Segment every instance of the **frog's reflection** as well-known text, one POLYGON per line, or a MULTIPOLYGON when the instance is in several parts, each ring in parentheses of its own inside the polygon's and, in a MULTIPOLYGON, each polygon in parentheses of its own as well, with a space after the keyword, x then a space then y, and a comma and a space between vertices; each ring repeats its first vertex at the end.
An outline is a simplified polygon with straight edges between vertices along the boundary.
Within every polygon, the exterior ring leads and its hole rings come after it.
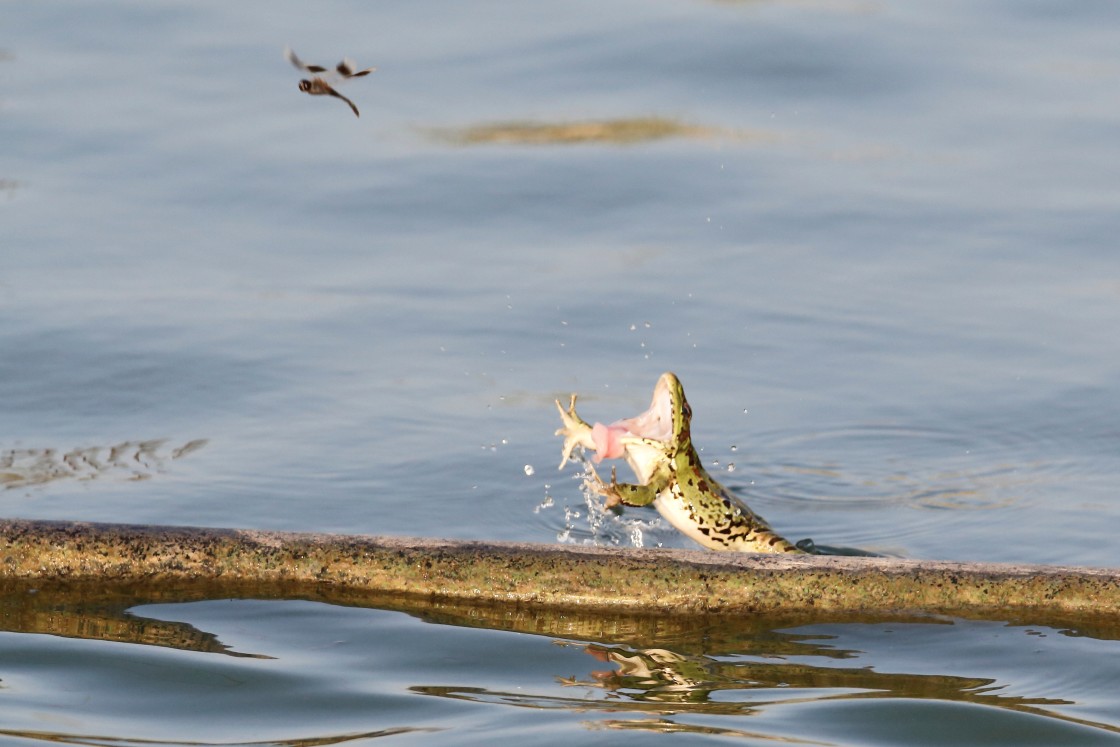
MULTIPOLYGON (((712 694, 721 693, 719 707, 746 708, 776 703, 838 698, 875 691, 882 696, 969 700, 971 695, 984 695, 995 680, 937 675, 914 675, 878 672, 866 667, 842 667, 791 663, 783 657, 766 656, 734 657, 730 660, 702 655, 686 655, 663 649, 632 650, 628 648, 590 644, 584 650, 596 659, 616 665, 616 670, 590 672, 591 679, 582 681, 560 678, 563 684, 571 686, 598 687, 613 695, 629 698, 637 702, 676 705, 714 703, 712 694), (750 698, 750 690, 764 694, 760 699, 750 698), (731 691, 741 691, 739 696, 727 695, 731 691)), ((829 657, 834 658, 855 657, 859 652, 838 650, 801 640, 797 658, 829 657)), ((1000 704, 1058 705, 1068 703, 1060 700, 1000 698, 1000 704)))
MULTIPOLYGON (((724 715, 745 715, 771 705, 859 697, 927 698, 981 703, 1017 709, 1047 705, 1066 705, 1070 702, 1056 699, 1003 697, 988 691, 995 679, 877 672, 867 667, 840 667, 792 663, 781 657, 748 657, 739 661, 725 661, 713 656, 684 654, 665 649, 633 649, 626 646, 583 645, 584 650, 597 660, 613 664, 615 669, 590 671, 588 679, 566 676, 556 677, 561 686, 585 689, 584 697, 533 696, 522 693, 497 692, 476 688, 414 687, 415 691, 432 695, 536 707, 571 706, 574 699, 581 701, 583 708, 668 714, 684 711, 724 715), (602 696, 591 695, 592 690, 606 691, 602 696)), ((836 657, 836 650, 805 643, 798 658, 836 657)))
POLYGON ((747 716, 775 706, 859 698, 925 699, 969 703, 1034 715, 1117 733, 1120 729, 1113 725, 1074 717, 1051 708, 1075 704, 1067 699, 1002 695, 995 679, 959 676, 879 672, 869 667, 843 667, 830 663, 819 665, 802 663, 806 658, 854 658, 863 652, 838 650, 790 633, 789 642, 797 647, 797 662, 787 660, 786 653, 763 652, 750 655, 719 656, 690 654, 667 649, 594 644, 580 645, 593 659, 613 665, 612 669, 593 669, 585 678, 562 676, 555 678, 563 687, 584 689, 582 695, 565 696, 489 690, 482 688, 416 686, 414 692, 444 697, 533 708, 563 708, 588 711, 646 714, 646 718, 587 722, 591 728, 640 729, 662 732, 695 731, 753 738, 778 738, 758 733, 719 729, 687 723, 679 717, 690 715, 747 716))

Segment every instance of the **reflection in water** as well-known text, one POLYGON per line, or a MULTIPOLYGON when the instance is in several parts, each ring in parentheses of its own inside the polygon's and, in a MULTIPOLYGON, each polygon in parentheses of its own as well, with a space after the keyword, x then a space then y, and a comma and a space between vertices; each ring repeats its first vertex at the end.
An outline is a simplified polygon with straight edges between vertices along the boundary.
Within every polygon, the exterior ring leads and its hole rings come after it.
POLYGON ((434 732, 440 729, 422 727, 399 727, 368 732, 295 739, 280 740, 223 742, 146 739, 136 739, 96 735, 70 734, 55 732, 20 730, 0 730, 0 735, 52 743, 80 745, 96 745, 100 747, 133 747, 138 744, 147 745, 189 745, 201 747, 253 747, 257 745, 273 745, 277 747, 315 747, 321 745, 333 745, 381 737, 388 737, 417 732, 434 732))
POLYGON ((53 448, 33 449, 11 449, 0 451, 0 487, 7 489, 18 488, 61 480, 90 480, 111 477, 128 480, 145 480, 165 470, 165 462, 179 459, 202 448, 208 443, 208 439, 196 439, 173 448, 166 448, 167 438, 143 441, 127 441, 116 445, 78 448, 62 453, 53 448))
MULTIPOLYGON (((586 644, 581 647, 594 659, 612 667, 591 669, 585 677, 557 675, 556 681, 568 688, 583 688, 583 695, 561 696, 545 692, 537 694, 472 687, 417 685, 412 691, 441 697, 532 708, 646 714, 644 719, 588 723, 595 728, 645 729, 668 732, 706 730, 711 726, 683 723, 679 715, 744 717, 776 706, 860 699, 909 699, 967 703, 1035 716, 1119 734, 1120 725, 1072 716, 1056 707, 1077 705, 1074 700, 1057 697, 1027 697, 999 694, 1006 685, 993 678, 877 671, 870 666, 838 666, 841 661, 875 656, 858 650, 840 648, 819 637, 796 632, 801 620, 715 620, 695 617, 690 633, 666 630, 662 640, 676 639, 672 645, 586 644)), ((1117 639, 1116 621, 1101 620, 1074 631, 1066 628, 1061 633, 1117 639)), ((956 625, 954 619, 910 618, 909 623, 956 625)), ((730 730, 742 737, 786 739, 730 730)), ((966 629, 960 634, 967 639, 972 633, 966 629)), ((1055 620, 1052 624, 1062 630, 1064 624, 1055 620)), ((581 645, 565 640, 561 645, 581 645)), ((849 619, 850 623, 874 621, 849 619)))
POLYGON ((52 743, 83 745, 97 745, 101 747, 133 747, 138 744, 147 745, 189 745, 201 747, 252 747, 256 745, 273 745, 277 747, 315 747, 321 745, 333 745, 380 737, 388 737, 417 732, 434 732, 440 729, 424 727, 400 727, 361 733, 352 733, 319 737, 280 740, 223 742, 146 739, 135 739, 96 735, 70 734, 54 732, 23 730, 8 730, 0 729, 0 735, 52 743))
MULTIPOLYGON (((880 672, 868 667, 840 667, 789 662, 771 652, 726 660, 708 655, 685 654, 662 648, 643 649, 592 644, 584 648, 593 658, 614 665, 615 669, 590 671, 589 678, 556 677, 563 686, 586 689, 582 697, 493 690, 478 687, 413 686, 413 692, 460 700, 541 709, 569 709, 581 711, 627 712, 665 716, 685 714, 708 716, 747 716, 775 706, 865 698, 920 699, 968 703, 1034 715, 1120 734, 1120 726, 1074 717, 1046 707, 1075 705, 1074 700, 999 695, 1002 685, 990 678, 880 672)), ((663 719, 611 722, 611 728, 634 728, 668 732, 705 730, 710 727, 685 724, 677 720, 663 719)), ((835 649, 799 639, 797 657, 836 657, 835 649)), ((863 652, 847 651, 839 655, 853 658, 863 652)))
MULTIPOLYGON (((759 616, 617 612, 588 609, 555 609, 371 593, 364 590, 275 580, 241 581, 218 576, 212 578, 182 579, 124 583, 77 579, 69 580, 0 579, 0 630, 165 646, 199 652, 231 654, 230 649, 210 635, 183 623, 147 619, 132 609, 146 604, 174 604, 217 599, 304 600, 345 607, 399 611, 433 624, 535 635, 605 647, 588 651, 602 660, 614 660, 621 652, 663 649, 681 655, 756 657, 763 659, 811 655, 831 660, 850 659, 859 652, 814 644, 815 637, 788 631, 821 623, 936 623, 951 625, 951 620, 920 613, 797 612, 759 616)), ((1040 611, 1019 611, 1005 615, 1001 621, 1012 626, 1040 626, 1062 631, 1062 635, 1120 642, 1120 621, 1113 616, 1040 611)))
MULTIPOLYGON (((696 704, 715 707, 726 713, 746 713, 761 705, 870 695, 901 697, 969 700, 968 694, 982 693, 996 681, 989 679, 965 678, 939 675, 914 675, 876 672, 865 667, 852 668, 787 663, 769 653, 755 660, 728 662, 707 656, 682 654, 662 649, 631 649, 627 647, 608 647, 592 644, 584 649, 595 659, 615 665, 618 669, 591 672, 591 680, 564 683, 571 685, 601 688, 611 694, 624 696, 637 702, 673 705, 696 704), (743 697, 712 700, 712 693, 730 691, 764 691, 764 697, 757 699, 743 697), (791 692, 790 696, 776 696, 775 689, 791 692), (806 691, 822 691, 811 695, 806 691)), ((836 655, 835 649, 800 640, 798 657, 836 655)), ((1065 704, 1069 701, 1010 699, 1017 704, 1065 704)), ((855 658, 861 651, 841 651, 842 658, 855 658)))
MULTIPOLYGON (((0 630, 15 632, 53 635, 63 637, 129 643, 250 658, 272 658, 264 655, 235 652, 218 640, 214 634, 201 631, 187 623, 151 619, 128 614, 127 609, 137 601, 128 594, 117 593, 110 589, 88 589, 78 585, 61 589, 43 588, 27 583, 0 583, 0 630)), ((159 594, 148 594, 148 598, 159 598, 159 594)))
POLYGON ((478 125, 456 129, 429 129, 428 134, 435 139, 461 145, 504 144, 531 145, 601 144, 628 145, 674 138, 711 140, 724 139, 759 142, 772 142, 780 139, 773 133, 692 125, 661 117, 647 117, 562 123, 527 122, 509 122, 478 125))
MULTIPOLYGON (((957 660, 943 647, 972 642, 991 629, 966 620, 902 614, 868 616, 808 615, 768 616, 598 614, 587 611, 549 611, 523 606, 477 605, 400 597, 376 597, 323 586, 276 583, 245 585, 212 579, 196 582, 156 582, 109 589, 104 583, 0 581, 0 628, 10 631, 123 642, 266 660, 269 655, 236 653, 211 634, 186 623, 144 619, 136 605, 218 599, 305 599, 338 605, 402 611, 431 623, 507 631, 555 638, 558 645, 583 651, 590 657, 584 675, 530 670, 539 687, 493 688, 464 685, 414 684, 409 692, 466 702, 585 713, 623 713, 636 718, 590 722, 588 728, 702 733, 790 741, 785 737, 688 721, 692 717, 746 717, 789 705, 875 699, 901 699, 966 703, 1119 734, 1120 725, 1073 716, 1061 707, 1080 705, 1059 683, 1039 698, 1007 693, 1006 677, 962 676, 949 673, 957 660), (925 661, 942 661, 936 674, 880 671, 885 666, 908 667, 870 643, 860 643, 855 631, 890 622, 889 632, 911 636, 891 638, 891 644, 921 642, 925 661), (808 624, 832 623, 826 633, 807 629, 808 624), (930 637, 935 629, 949 636, 930 637)), ((1088 636, 1109 640, 1120 640, 1120 623, 1113 619, 1011 619, 998 629, 1012 629, 1011 649, 1025 651, 1021 636, 1037 636, 1042 625, 1071 638, 1088 636)), ((62 742, 112 744, 106 738, 20 733, 33 738, 62 742)), ((368 736, 403 732, 391 731, 291 741, 285 744, 332 744, 368 736)), ((1063 661, 1051 659, 1048 667, 1064 666, 1063 661)))
POLYGON ((734 737, 794 744, 815 745, 829 745, 834 744, 798 738, 727 728, 723 728, 704 725, 680 723, 667 718, 653 718, 628 720, 616 719, 606 719, 599 721, 588 721, 583 724, 589 729, 601 729, 647 731, 662 733, 684 733, 734 737))

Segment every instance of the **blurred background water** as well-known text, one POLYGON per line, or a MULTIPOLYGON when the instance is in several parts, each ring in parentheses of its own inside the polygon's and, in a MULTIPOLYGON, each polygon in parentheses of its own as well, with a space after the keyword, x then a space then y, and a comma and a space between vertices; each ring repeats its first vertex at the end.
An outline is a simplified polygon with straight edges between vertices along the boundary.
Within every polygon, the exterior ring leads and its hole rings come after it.
MULTIPOLYGON (((0 41, 0 508, 5 516, 516 540, 689 546, 647 510, 604 521, 589 510, 574 469, 559 474, 554 399, 578 391, 584 417, 607 422, 644 410, 658 373, 675 370, 693 403, 695 438, 708 465, 787 536, 911 557, 1118 566, 1120 260, 1117 256, 1120 7, 1107 3, 662 2, 638 3, 6 4, 0 41), (378 71, 340 89, 358 105, 301 94, 284 46, 323 66, 347 56, 378 71)), ((355 734, 437 723, 446 731, 382 735, 459 743, 538 733, 618 743, 635 714, 588 710, 540 683, 613 665, 665 643, 584 636, 574 648, 516 632, 469 632, 384 612, 245 601, 172 606, 171 617, 215 628, 222 640, 260 637, 269 661, 46 636, 6 634, 0 668, 0 729, 221 742, 355 734), (317 651, 322 629, 378 659, 379 689, 317 651), (246 681, 271 729, 230 728, 241 708, 207 683, 246 681), (274 681, 300 694, 327 687, 339 730, 294 712, 274 681), (425 698, 428 686, 466 687, 531 693, 528 710, 493 704, 507 696, 425 698), (171 689, 154 712, 127 704, 154 680, 171 689), (54 679, 78 654, 86 664, 64 698, 54 679), (193 707, 218 715, 192 738, 193 707), (440 637, 461 654, 424 658, 440 637), (118 699, 89 699, 108 682, 118 699), (188 708, 174 682, 198 695, 188 708)), ((830 633, 876 670, 992 680, 1008 697, 1056 701, 1094 726, 1046 717, 1045 744, 1114 739, 1120 713, 1072 675, 1116 652, 1112 635, 955 621, 935 629, 840 626, 830 633), (946 651, 981 649, 996 635, 1005 659, 988 669, 946 651), (921 661, 893 659, 897 639, 921 661)), ((869 700, 864 697, 797 706, 737 707, 693 722, 695 738, 792 738, 836 744, 905 741, 875 724, 921 722, 944 744, 946 721, 966 724, 953 740, 994 743, 1043 717, 981 699, 946 705, 944 693, 869 700)), ((717 701, 758 674, 734 670, 717 701)), ((693 641, 675 656, 702 655, 693 641)))

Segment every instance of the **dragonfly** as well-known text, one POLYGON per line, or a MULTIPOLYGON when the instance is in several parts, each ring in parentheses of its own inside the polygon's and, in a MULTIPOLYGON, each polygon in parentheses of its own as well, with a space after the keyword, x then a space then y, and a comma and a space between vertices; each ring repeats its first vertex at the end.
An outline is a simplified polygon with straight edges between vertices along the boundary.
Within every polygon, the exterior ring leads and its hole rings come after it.
POLYGON ((333 70, 317 65, 309 65, 300 60, 291 48, 285 48, 285 57, 296 68, 313 74, 310 79, 302 79, 299 83, 299 90, 310 95, 328 95, 345 101, 350 107, 356 116, 360 116, 358 109, 350 99, 339 93, 327 81, 336 77, 343 80, 365 76, 377 69, 373 67, 358 71, 354 63, 348 59, 343 59, 333 70))

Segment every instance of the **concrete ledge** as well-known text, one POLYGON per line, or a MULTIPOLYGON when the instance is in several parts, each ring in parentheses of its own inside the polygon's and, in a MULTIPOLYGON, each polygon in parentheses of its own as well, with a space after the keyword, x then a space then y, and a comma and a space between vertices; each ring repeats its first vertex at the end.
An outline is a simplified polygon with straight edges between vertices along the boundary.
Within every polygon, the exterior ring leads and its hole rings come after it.
POLYGON ((1106 615, 1120 612, 1120 570, 1028 565, 959 563, 854 557, 727 554, 703 551, 614 549, 571 546, 173 527, 8 520, 0 522, 0 580, 47 581, 99 581, 107 584, 200 582, 217 594, 226 585, 243 593, 254 585, 292 584, 342 592, 348 597, 389 595, 574 609, 674 613, 877 612, 912 611, 951 614, 1037 612, 1106 615))

